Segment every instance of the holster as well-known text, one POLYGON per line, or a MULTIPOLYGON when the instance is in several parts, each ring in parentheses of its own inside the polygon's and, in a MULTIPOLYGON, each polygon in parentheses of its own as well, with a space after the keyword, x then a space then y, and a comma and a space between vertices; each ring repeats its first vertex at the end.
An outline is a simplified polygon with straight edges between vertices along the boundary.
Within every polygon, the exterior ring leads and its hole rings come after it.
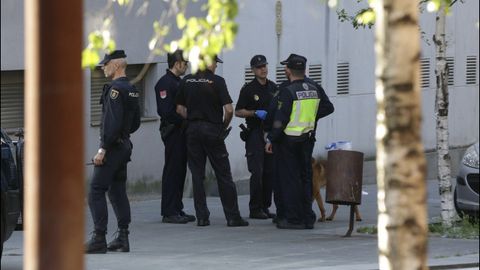
POLYGON ((219 137, 221 140, 225 140, 226 138, 229 134, 232 128, 231 126, 226 129, 222 129, 222 131, 219 136, 219 137))
POLYGON ((159 129, 160 131, 161 137, 164 141, 168 138, 170 134, 172 134, 175 128, 175 125, 170 123, 163 124, 163 122, 159 129))
POLYGON ((248 128, 243 125, 245 124, 240 124, 239 126, 241 129, 240 136, 241 140, 246 142, 250 134, 250 129, 248 129, 248 128))

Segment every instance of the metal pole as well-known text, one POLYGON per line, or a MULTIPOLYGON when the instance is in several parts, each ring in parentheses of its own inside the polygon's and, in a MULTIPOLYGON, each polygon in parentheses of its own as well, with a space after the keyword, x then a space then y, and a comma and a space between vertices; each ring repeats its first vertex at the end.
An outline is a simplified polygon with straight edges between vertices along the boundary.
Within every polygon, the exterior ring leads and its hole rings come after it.
POLYGON ((72 269, 83 269, 84 212, 83 123, 83 83, 81 65, 83 10, 83 0, 25 0, 25 160, 25 263, 25 269, 72 269))
POLYGON ((344 237, 351 237, 351 234, 353 230, 354 226, 354 212, 355 206, 356 205, 352 204, 350 206, 350 213, 349 228, 347 232, 344 237))

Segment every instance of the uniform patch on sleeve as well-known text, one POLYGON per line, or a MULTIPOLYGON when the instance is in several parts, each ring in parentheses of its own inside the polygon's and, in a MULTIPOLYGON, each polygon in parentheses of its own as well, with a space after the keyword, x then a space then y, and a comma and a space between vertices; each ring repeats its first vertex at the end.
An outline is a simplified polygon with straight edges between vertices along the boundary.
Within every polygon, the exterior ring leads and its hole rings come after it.
POLYGON ((165 99, 167 96, 167 90, 161 90, 160 93, 160 97, 161 99, 165 99))
POLYGON ((254 96, 254 100, 257 101, 259 100, 259 96, 255 94, 254 96))
POLYGON ((111 89, 110 96, 111 99, 115 99, 118 98, 119 94, 119 91, 115 90, 116 89, 111 89))

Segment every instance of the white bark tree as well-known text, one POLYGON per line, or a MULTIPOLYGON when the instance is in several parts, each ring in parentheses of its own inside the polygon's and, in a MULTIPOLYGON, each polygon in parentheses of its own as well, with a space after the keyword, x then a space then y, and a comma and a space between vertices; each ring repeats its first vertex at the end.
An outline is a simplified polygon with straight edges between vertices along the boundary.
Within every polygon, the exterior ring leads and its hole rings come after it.
POLYGON ((380 269, 427 269, 427 239, 428 234, 427 223, 426 194, 426 164, 421 137, 421 98, 419 80, 420 34, 418 30, 418 0, 380 0, 375 2, 375 11, 377 19, 375 48, 377 61, 376 68, 377 130, 376 129, 377 151, 378 218, 378 233, 379 263, 380 269))
MULTIPOLYGON (((435 69, 436 75, 436 94, 435 111, 437 119, 436 130, 436 134, 437 142, 436 146, 437 154, 437 178, 439 182, 439 192, 441 199, 441 216, 443 226, 450 227, 456 218, 456 214, 453 202, 451 178, 451 159, 449 153, 448 126, 448 106, 449 102, 448 95, 448 69, 445 56, 447 45, 445 38, 445 16, 449 8, 455 4, 458 0, 420 0, 421 5, 427 4, 429 10, 433 11, 437 10, 436 23, 436 31, 433 40, 435 44, 436 52, 436 65, 435 69)), ((343 9, 336 13, 341 21, 347 21, 351 22, 354 28, 365 27, 370 27, 375 24, 376 13, 370 7, 359 10, 352 17, 343 9)))
POLYGON ((447 67, 446 58, 446 51, 447 45, 445 35, 446 6, 443 0, 437 13, 436 18, 436 30, 433 39, 436 50, 436 65, 435 69, 436 77, 436 89, 435 112, 437 120, 436 122, 437 154, 437 169, 438 174, 437 178, 439 182, 439 192, 441 200, 441 216, 443 226, 449 227, 453 224, 456 214, 454 207, 452 192, 451 175, 451 158, 449 154, 448 110, 449 101, 448 94, 448 69, 452 67, 447 67))

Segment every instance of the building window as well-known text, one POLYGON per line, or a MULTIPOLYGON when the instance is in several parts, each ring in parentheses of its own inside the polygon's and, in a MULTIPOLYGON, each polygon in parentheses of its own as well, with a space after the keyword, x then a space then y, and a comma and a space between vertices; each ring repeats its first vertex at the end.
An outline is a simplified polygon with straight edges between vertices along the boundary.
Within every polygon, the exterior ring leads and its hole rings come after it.
MULTIPOLYGON (((103 86, 110 83, 111 79, 105 78, 103 71, 98 67, 93 70, 91 74, 91 95, 90 99, 91 125, 99 125, 101 120, 102 108, 100 103, 100 99, 102 94, 103 86)), ((139 100, 142 117, 145 110, 145 76, 138 81, 134 84, 140 94, 139 100)), ((131 81, 139 75, 145 64, 136 64, 134 65, 128 65, 126 71, 127 76, 131 81)))
POLYGON ((338 63, 337 66, 337 95, 344 95, 349 94, 349 63, 345 62, 343 63, 338 63))
POLYGON ((17 70, 15 71, 1 71, 1 90, 0 88, 1 96, 1 127, 7 130, 11 130, 25 127, 24 126, 24 70, 17 70))

